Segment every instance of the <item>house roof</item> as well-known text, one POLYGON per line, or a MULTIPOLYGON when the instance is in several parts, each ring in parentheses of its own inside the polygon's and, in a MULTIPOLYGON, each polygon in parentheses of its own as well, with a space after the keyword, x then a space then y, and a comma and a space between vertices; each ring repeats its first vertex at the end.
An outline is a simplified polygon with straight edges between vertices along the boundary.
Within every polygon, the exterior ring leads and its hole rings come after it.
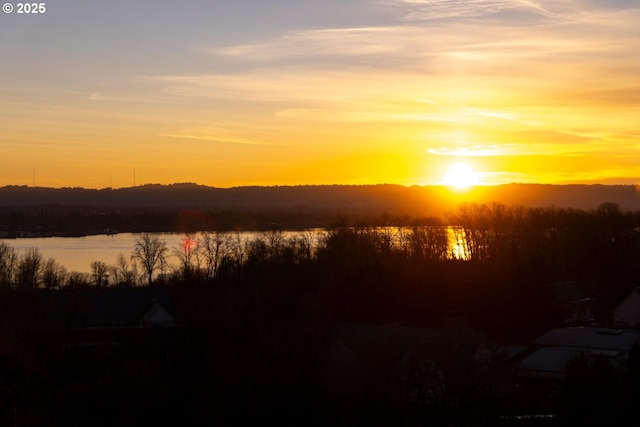
POLYGON ((534 344, 538 346, 571 348, 588 350, 591 349, 617 351, 629 351, 635 343, 640 343, 640 332, 630 330, 578 327, 576 328, 555 328, 549 331, 534 341, 534 344))
POLYGON ((636 288, 631 292, 618 304, 614 310, 614 321, 616 325, 627 327, 638 327, 640 324, 640 288, 636 288))
POLYGON ((556 328, 549 331, 534 341, 534 345, 538 347, 517 363, 517 367, 526 375, 559 379, 564 378, 566 363, 581 353, 590 357, 603 357, 620 362, 626 360, 633 345, 640 342, 640 333, 633 331, 617 329, 605 329, 578 327, 576 328, 556 328))
POLYGON ((573 349, 544 348, 536 350, 518 363, 519 368, 541 373, 558 374, 564 374, 566 363, 578 355, 580 351, 573 349))
POLYGON ((520 361, 517 365, 519 375, 532 378, 543 378, 555 380, 562 380, 566 378, 566 372, 567 364, 573 359, 582 354, 588 357, 604 357, 612 361, 621 362, 625 361, 625 352, 592 350, 590 351, 583 351, 576 349, 544 348, 535 351, 520 361))
POLYGON ((162 317, 166 323, 172 310, 171 300, 169 290, 165 288, 120 288, 65 290, 41 291, 38 295, 37 301, 40 324, 45 327, 93 327, 116 326, 133 326, 138 325, 149 315, 162 317))
POLYGON ((636 306, 640 295, 640 287, 637 287, 629 293, 616 307, 613 311, 616 311, 628 304, 636 304, 636 306))
POLYGON ((170 327, 175 326, 175 318, 155 299, 151 301, 151 302, 140 322, 141 325, 149 325, 166 326, 170 327))

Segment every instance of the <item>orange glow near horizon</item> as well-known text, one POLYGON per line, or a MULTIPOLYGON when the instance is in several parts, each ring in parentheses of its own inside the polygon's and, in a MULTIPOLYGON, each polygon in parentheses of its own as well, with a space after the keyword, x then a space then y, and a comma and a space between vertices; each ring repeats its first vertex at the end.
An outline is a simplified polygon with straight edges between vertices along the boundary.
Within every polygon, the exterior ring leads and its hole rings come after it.
POLYGON ((573 183, 640 184, 640 102, 637 23, 640 18, 640 5, 623 1, 579 3, 567 0, 528 2, 419 2, 407 0, 373 2, 366 9, 340 3, 340 18, 312 3, 286 7, 274 0, 265 0, 260 7, 273 7, 272 22, 247 13, 243 7, 206 5, 207 10, 182 21, 185 11, 172 4, 159 7, 144 25, 131 19, 131 11, 115 5, 104 18, 88 6, 82 10, 63 5, 28 23, 14 15, 0 16, 0 184, 57 187, 117 188, 152 183, 190 182, 219 187, 255 185, 376 184, 469 186, 514 183, 573 183), (464 162, 472 172, 448 170, 457 161, 464 162), (172 37, 167 39, 166 28, 172 28, 172 37))

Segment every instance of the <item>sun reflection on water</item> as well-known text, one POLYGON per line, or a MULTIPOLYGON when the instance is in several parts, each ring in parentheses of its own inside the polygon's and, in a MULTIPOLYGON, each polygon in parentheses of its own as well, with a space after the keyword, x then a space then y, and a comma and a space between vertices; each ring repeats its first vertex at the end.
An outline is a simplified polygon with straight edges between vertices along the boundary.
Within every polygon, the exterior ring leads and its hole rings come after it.
POLYGON ((450 257, 451 259, 468 260, 470 259, 470 256, 467 243, 465 234, 464 229, 460 227, 447 226, 447 234, 450 257))

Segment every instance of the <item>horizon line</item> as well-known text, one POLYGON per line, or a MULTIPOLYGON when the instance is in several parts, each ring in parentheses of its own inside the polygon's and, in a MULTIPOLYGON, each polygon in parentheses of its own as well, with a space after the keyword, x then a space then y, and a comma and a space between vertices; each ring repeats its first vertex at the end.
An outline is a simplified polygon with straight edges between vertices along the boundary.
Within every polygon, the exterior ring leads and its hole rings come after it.
MULTIPOLYGON (((410 188, 441 188, 452 189, 451 185, 439 184, 414 184, 408 185, 404 184, 392 183, 347 184, 343 183, 319 184, 301 184, 241 185, 226 187, 221 187, 193 182, 176 182, 167 184, 157 183, 148 183, 131 186, 117 187, 108 186, 102 187, 62 186, 58 187, 48 186, 38 186, 23 184, 11 184, 1 185, 0 189, 9 188, 41 189, 52 190, 93 190, 97 191, 114 190, 125 190, 139 188, 152 187, 191 186, 218 189, 259 188, 286 188, 309 187, 375 187, 388 186, 410 188)), ((488 184, 482 184, 474 185, 464 189, 455 189, 458 191, 472 191, 478 188, 494 188, 518 185, 523 186, 553 186, 558 187, 581 186, 626 187, 637 187, 640 191, 640 184, 622 183, 605 183, 597 182, 543 183, 521 182, 509 182, 511 183, 488 184)))

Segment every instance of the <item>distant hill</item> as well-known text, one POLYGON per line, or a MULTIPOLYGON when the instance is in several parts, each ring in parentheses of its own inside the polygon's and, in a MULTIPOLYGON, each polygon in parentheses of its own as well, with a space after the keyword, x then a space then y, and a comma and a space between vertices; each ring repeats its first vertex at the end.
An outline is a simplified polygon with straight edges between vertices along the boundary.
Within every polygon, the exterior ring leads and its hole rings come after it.
POLYGON ((527 207, 545 207, 552 206, 590 210, 605 202, 617 203, 623 210, 640 211, 640 194, 634 185, 561 185, 519 184, 479 187, 464 192, 436 186, 365 185, 360 186, 336 185, 215 188, 189 183, 168 185, 149 185, 117 189, 49 188, 18 186, 0 187, 0 208, 14 208, 44 206, 57 206, 80 207, 174 209, 193 208, 215 210, 297 210, 330 213, 402 214, 439 216, 465 202, 476 202, 481 203, 494 201, 510 205, 521 205, 527 207))

